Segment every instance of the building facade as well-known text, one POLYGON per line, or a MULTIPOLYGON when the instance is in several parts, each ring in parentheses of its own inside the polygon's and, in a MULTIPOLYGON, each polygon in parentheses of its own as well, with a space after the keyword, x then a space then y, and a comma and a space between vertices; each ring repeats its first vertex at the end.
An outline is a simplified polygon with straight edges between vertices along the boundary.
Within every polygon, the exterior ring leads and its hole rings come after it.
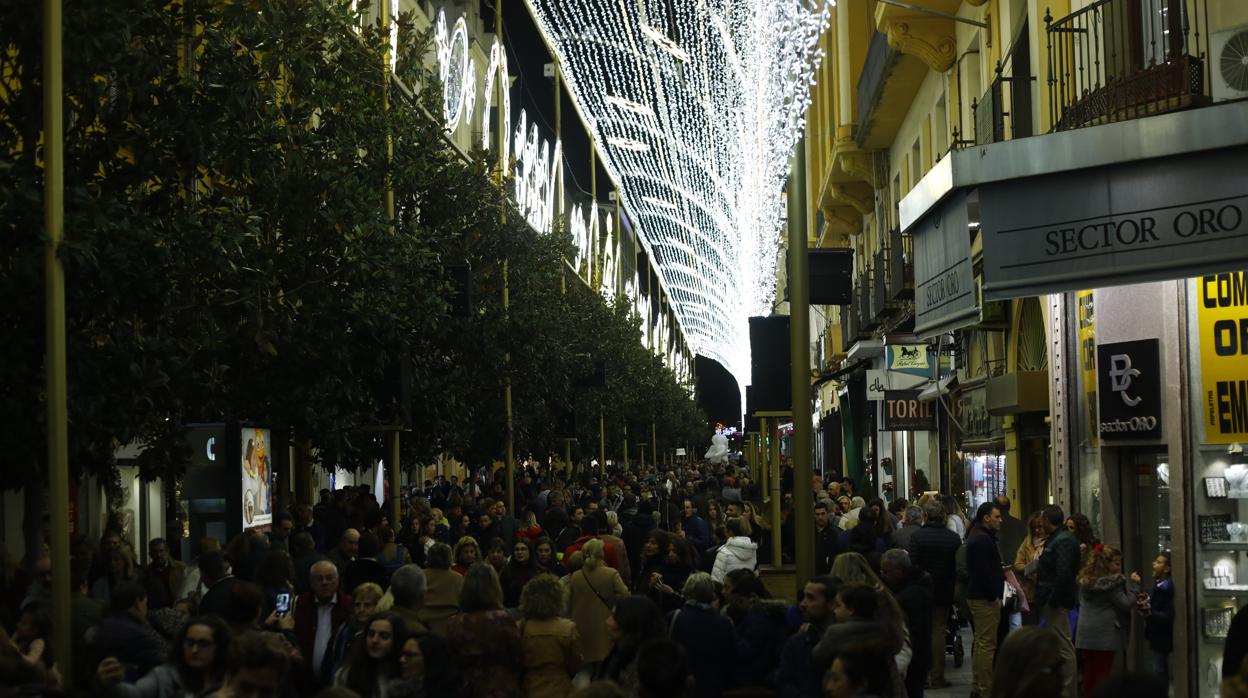
MULTIPOLYGON (((1246 291, 1248 178, 1238 164, 1248 155, 1248 4, 1226 0, 913 0, 906 2, 837 2, 828 31, 805 140, 806 216, 812 247, 853 249, 852 302, 824 309, 817 400, 820 425, 841 430, 839 454, 823 438, 822 465, 888 497, 934 489, 956 495, 968 509, 999 494, 1009 495, 1020 518, 1051 502, 1087 515, 1101 541, 1123 547, 1127 566, 1146 576, 1157 552, 1172 552, 1178 610, 1171 667, 1178 695, 1215 696, 1221 648, 1230 614, 1248 599, 1248 512, 1240 507, 1248 465, 1240 445, 1248 440, 1248 295, 1246 291)), ((1123 661, 1147 668, 1140 626, 1123 661)))

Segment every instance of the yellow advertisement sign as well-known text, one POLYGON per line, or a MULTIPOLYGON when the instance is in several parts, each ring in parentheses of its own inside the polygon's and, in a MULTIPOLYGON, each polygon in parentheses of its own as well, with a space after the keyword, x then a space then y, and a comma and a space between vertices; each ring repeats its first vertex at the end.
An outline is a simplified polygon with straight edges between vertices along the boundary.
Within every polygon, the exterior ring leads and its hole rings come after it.
POLYGON ((1085 391, 1084 397, 1087 416, 1087 432, 1091 447, 1097 447, 1099 442, 1099 430, 1097 421, 1097 387, 1095 327, 1094 300, 1094 292, 1090 290, 1077 292, 1079 357, 1079 365, 1082 376, 1082 381, 1085 391))
POLYGON ((1248 441, 1248 272, 1240 271, 1205 276, 1197 279, 1198 322, 1202 381, 1202 409, 1207 443, 1231 443, 1248 441))

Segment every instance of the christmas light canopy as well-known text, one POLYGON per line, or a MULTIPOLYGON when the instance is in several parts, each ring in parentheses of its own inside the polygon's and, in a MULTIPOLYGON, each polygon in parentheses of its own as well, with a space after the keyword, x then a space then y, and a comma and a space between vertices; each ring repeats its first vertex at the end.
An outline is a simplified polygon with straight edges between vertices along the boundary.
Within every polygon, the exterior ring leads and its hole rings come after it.
MULTIPOLYGON (((778 195, 788 174, 790 154, 804 123, 815 66, 822 57, 816 43, 826 27, 831 0, 525 0, 556 58, 571 96, 602 149, 602 163, 618 186, 693 351, 719 361, 744 385, 749 382, 748 316, 770 314, 775 288, 775 269, 783 211, 778 195)), ((656 339, 671 331, 662 320, 656 339)))

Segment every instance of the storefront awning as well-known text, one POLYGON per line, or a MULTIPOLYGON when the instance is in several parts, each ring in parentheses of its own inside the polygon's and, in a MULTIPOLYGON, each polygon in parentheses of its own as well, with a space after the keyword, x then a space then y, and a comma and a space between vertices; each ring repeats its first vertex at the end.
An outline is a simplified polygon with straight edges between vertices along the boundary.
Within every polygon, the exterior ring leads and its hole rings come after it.
POLYGON ((919 401, 930 401, 935 400, 940 396, 946 396, 957 388, 957 375, 941 379, 937 382, 929 381, 921 391, 918 397, 919 401))
POLYGON ((968 307, 924 320, 923 310, 974 288, 958 270, 969 269, 969 236, 954 235, 955 228, 979 229, 983 244, 983 301, 989 301, 1063 291, 1186 277, 1243 267, 1248 261, 1248 141, 1248 102, 1237 102, 954 151, 934 167, 900 203, 901 228, 915 236, 916 334, 929 337, 938 329, 974 324, 978 316, 968 307), (941 265, 922 263, 937 244, 954 246, 941 265))

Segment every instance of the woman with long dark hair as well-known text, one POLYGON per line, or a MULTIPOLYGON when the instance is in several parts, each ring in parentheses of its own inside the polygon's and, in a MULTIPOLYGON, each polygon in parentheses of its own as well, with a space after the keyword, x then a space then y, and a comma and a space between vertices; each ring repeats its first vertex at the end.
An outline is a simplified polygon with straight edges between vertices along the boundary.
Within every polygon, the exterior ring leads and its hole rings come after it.
POLYGON ((638 650, 646 641, 665 637, 667 630, 662 611, 650 598, 642 596, 629 596, 617 600, 611 614, 607 617, 606 626, 608 637, 612 643, 612 649, 596 670, 593 677, 595 681, 613 680, 630 695, 636 694, 638 686, 636 659, 638 650))
POLYGON ((370 618, 365 626, 361 640, 353 643, 346 662, 335 676, 335 685, 352 689, 363 698, 384 698, 387 694, 387 683, 400 676, 399 657, 401 648, 406 640, 407 630, 401 617, 393 613, 379 613, 370 618))
POLYGON ((448 641, 436 635, 428 634, 420 637, 408 637, 403 645, 400 656, 402 678, 389 684, 389 696, 413 696, 417 698, 436 698, 457 695, 460 685, 456 657, 448 641))
POLYGON ((218 690, 224 677, 231 634, 224 622, 214 615, 196 617, 185 625, 177 637, 167 662, 153 669, 133 684, 122 683, 126 669, 115 657, 105 658, 97 667, 97 680, 106 695, 130 698, 177 698, 209 696, 218 690))
POLYGON ((504 596, 504 604, 506 608, 516 608, 520 605, 521 592, 529 580, 540 573, 533 551, 533 546, 527 539, 517 538, 510 558, 500 573, 500 583, 502 587, 504 596))
POLYGON ((536 540, 534 546, 534 553, 537 565, 546 572, 560 578, 567 576, 568 572, 556 557, 553 543, 550 538, 543 535, 536 540))

